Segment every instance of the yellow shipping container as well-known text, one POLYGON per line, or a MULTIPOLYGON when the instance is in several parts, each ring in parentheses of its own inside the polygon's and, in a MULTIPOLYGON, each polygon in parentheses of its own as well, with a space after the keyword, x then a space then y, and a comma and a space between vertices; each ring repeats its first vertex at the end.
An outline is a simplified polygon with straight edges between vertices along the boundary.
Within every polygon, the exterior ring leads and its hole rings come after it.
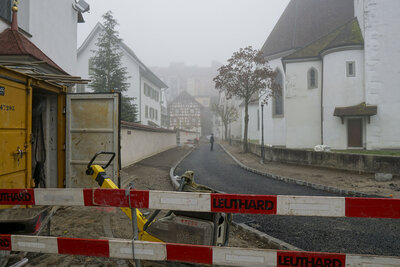
POLYGON ((53 145, 57 152, 57 156, 52 160, 51 164, 56 164, 57 168, 57 187, 62 187, 64 182, 63 180, 65 172, 65 155, 63 152, 63 145, 65 142, 65 116, 63 116, 63 110, 65 103, 66 88, 62 86, 46 82, 42 80, 36 79, 25 74, 0 66, 0 170, 0 188, 30 188, 34 186, 32 178, 32 155, 34 139, 32 128, 38 125, 32 125, 33 110, 38 103, 33 101, 34 97, 43 101, 53 102, 52 106, 57 108, 52 115, 57 119, 53 126, 56 126, 55 132, 57 143, 53 145))

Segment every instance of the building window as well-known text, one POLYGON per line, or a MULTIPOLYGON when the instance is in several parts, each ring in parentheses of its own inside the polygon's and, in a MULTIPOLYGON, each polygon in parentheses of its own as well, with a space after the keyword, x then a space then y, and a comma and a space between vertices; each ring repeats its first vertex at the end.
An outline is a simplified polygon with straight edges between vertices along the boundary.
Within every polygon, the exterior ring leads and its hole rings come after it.
POLYGON ((11 1, 9 0, 7 1, 0 1, 0 17, 1 17, 9 22, 11 22, 11 14, 12 16, 11 7, 11 1))
POLYGON ((150 119, 154 119, 154 109, 152 108, 150 108, 150 119))
POLYGON ((356 76, 355 63, 354 61, 348 61, 350 62, 346 62, 346 67, 347 77, 354 77, 356 76))
POLYGON ((158 120, 158 110, 155 110, 155 120, 158 120))
POLYGON ((318 87, 318 73, 316 69, 315 68, 311 68, 308 72, 308 87, 309 89, 313 89, 318 87))
POLYGON ((274 97, 273 98, 273 116, 275 116, 279 117, 283 116, 283 76, 280 70, 277 70, 275 81, 276 84, 279 85, 278 90, 274 97))
POLYGON ((148 118, 149 116, 149 111, 148 106, 145 106, 145 118, 148 118))
POLYGON ((146 83, 144 83, 144 95, 151 98, 156 101, 159 102, 160 98, 160 93, 156 90, 158 89, 155 89, 150 86, 146 83))

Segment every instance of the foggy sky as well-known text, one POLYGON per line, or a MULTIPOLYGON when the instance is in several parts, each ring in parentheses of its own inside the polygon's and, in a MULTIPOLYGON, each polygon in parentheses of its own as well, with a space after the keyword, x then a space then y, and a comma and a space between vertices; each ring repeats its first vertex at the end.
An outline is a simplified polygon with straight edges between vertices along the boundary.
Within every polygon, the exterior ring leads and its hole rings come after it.
POLYGON ((183 62, 189 65, 208 66, 214 60, 224 63, 239 48, 251 45, 256 48, 260 49, 290 0, 120 0, 116 1, 104 0, 86 0, 90 5, 90 13, 84 13, 85 23, 78 25, 78 48, 104 13, 110 9, 120 24, 117 29, 123 40, 147 66, 168 66, 170 62, 183 62))

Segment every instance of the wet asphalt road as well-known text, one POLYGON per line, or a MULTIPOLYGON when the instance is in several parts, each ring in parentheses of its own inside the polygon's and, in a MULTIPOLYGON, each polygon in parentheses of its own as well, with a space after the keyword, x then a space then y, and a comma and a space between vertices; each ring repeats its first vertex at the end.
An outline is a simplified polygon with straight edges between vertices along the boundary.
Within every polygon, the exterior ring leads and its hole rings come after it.
MULTIPOLYGON (((239 223, 243 222, 265 233, 302 249, 312 251, 364 254, 400 256, 400 220, 386 219, 333 218, 321 217, 287 216, 259 215, 235 215, 234 220, 239 223)), ((253 194, 328 196, 341 196, 330 193, 298 185, 282 182, 249 172, 239 167, 218 145, 214 145, 214 151, 209 151, 209 144, 201 144, 176 168, 176 174, 180 175, 187 170, 195 171, 195 181, 226 193, 253 194)))

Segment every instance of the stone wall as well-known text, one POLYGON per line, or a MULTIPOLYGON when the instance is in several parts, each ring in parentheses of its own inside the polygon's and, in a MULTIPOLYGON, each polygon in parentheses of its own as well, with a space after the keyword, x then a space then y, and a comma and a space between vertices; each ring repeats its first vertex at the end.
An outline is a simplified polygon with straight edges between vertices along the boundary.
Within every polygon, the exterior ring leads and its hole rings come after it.
POLYGON ((176 146, 176 132, 170 130, 142 125, 134 123, 121 122, 121 161, 122 167, 125 167, 135 163, 141 160, 167 150, 176 146))
MULTIPOLYGON (((347 153, 325 152, 317 152, 310 150, 291 149, 272 147, 265 147, 265 159, 268 161, 273 161, 318 167, 324 167, 352 171, 356 171, 370 173, 385 173, 400 174, 400 157, 396 156, 386 156, 359 154, 347 153)), ((256 155, 261 156, 261 145, 251 143, 249 146, 250 151, 256 155)), ((232 140, 232 144, 241 146, 242 142, 239 140, 232 140)))

